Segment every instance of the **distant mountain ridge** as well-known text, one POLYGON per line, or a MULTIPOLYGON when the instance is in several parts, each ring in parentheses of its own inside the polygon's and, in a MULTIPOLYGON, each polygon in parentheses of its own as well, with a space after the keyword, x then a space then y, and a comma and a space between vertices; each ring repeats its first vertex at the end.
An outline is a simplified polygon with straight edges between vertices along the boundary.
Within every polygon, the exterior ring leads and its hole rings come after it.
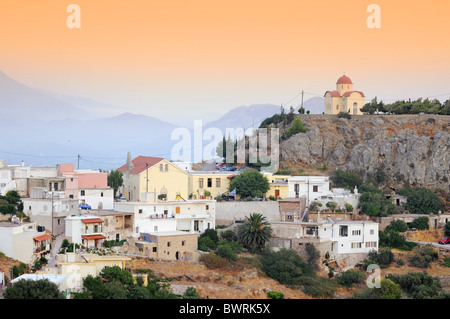
MULTIPOLYGON (((0 159, 7 159, 9 163, 19 163, 22 159, 35 166, 45 166, 77 160, 78 153, 82 155, 82 168, 116 168, 122 165, 128 151, 136 155, 162 156, 171 159, 171 151, 177 140, 172 141, 172 133, 178 126, 147 115, 130 113, 121 107, 97 101, 90 98, 58 94, 50 91, 23 85, 0 71, 0 126, 3 132, 0 148, 0 159)), ((239 106, 227 112, 217 120, 204 123, 203 128, 217 127, 225 134, 226 128, 258 128, 261 122, 266 118, 280 112, 280 106, 272 104, 255 104, 248 106, 239 106)), ((315 109, 322 99, 313 98, 304 102, 305 108, 315 109)))

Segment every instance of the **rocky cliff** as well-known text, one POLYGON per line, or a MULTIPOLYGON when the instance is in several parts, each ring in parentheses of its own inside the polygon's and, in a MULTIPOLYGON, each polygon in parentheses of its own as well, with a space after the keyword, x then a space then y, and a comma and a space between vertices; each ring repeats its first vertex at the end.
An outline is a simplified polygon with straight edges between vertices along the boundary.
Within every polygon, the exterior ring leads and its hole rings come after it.
POLYGON ((395 181, 401 175, 414 186, 427 187, 435 190, 447 197, 450 191, 450 116, 430 115, 370 115, 354 116, 350 119, 340 119, 334 115, 301 115, 301 120, 307 129, 307 133, 299 133, 282 142, 280 146, 281 166, 298 168, 311 167, 317 168, 327 163, 329 171, 336 168, 347 170, 374 172, 378 169, 383 169, 395 181))

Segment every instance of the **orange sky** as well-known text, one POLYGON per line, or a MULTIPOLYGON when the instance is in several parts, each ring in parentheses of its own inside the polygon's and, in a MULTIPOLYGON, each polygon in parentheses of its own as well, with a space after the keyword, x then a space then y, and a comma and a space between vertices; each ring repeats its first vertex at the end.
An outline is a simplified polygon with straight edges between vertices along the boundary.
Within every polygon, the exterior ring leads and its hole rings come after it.
POLYGON ((205 113, 204 120, 216 118, 232 107, 257 103, 279 104, 291 100, 300 90, 320 94, 335 87, 336 79, 345 72, 355 82, 355 89, 364 91, 369 98, 376 96, 387 99, 437 95, 450 92, 448 77, 450 73, 450 26, 446 18, 450 12, 450 2, 446 0, 420 1, 392 0, 319 0, 315 1, 291 0, 266 1, 262 0, 219 1, 215 0, 120 0, 0 0, 0 70, 22 83, 56 92, 89 97, 129 108, 129 111, 145 113, 173 122, 193 119, 192 111, 205 113), (81 6, 81 29, 69 29, 66 25, 66 8, 71 2, 81 6), (366 7, 373 2, 381 7, 381 29, 368 29, 366 7), (168 109, 180 114, 180 119, 173 119, 173 113, 167 114, 168 109))

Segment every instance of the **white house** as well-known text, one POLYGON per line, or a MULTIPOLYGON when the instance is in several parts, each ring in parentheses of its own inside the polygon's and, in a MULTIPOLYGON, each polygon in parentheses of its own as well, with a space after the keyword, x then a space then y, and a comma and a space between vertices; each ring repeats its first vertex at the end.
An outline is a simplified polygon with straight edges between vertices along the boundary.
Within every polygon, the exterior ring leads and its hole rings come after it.
POLYGON ((114 189, 109 187, 106 188, 84 188, 79 190, 79 199, 80 203, 85 203, 91 206, 91 209, 108 210, 114 210, 114 189))
POLYGON ((138 202, 115 202, 115 211, 128 212, 134 213, 134 232, 133 237, 138 238, 141 233, 172 231, 179 231, 203 233, 207 228, 215 228, 215 200, 183 200, 173 201, 155 200, 151 192, 141 196, 144 201, 138 202))
POLYGON ((29 216, 31 221, 52 231, 54 235, 64 233, 64 219, 68 216, 73 215, 78 213, 78 200, 74 199, 64 198, 62 193, 62 198, 59 196, 55 196, 57 192, 53 192, 53 199, 50 191, 50 195, 48 194, 44 195, 43 198, 21 198, 24 206, 24 212, 29 216))
POLYGON ((298 198, 302 196, 306 196, 306 201, 307 207, 312 202, 318 199, 323 196, 327 196, 332 195, 330 188, 330 182, 328 176, 293 176, 288 179, 289 197, 294 198, 298 198))
POLYGON ((313 243, 323 256, 328 252, 332 258, 337 260, 342 259, 348 259, 347 266, 355 264, 362 261, 371 250, 378 251, 379 238, 378 235, 379 224, 372 221, 338 221, 328 218, 329 219, 316 222, 271 222, 274 237, 271 241, 275 247, 284 247, 299 250, 305 243, 313 243))
POLYGON ((326 233, 324 231, 321 235, 325 238, 329 237, 331 244, 331 252, 338 254, 364 253, 368 253, 373 250, 378 251, 378 234, 379 224, 372 221, 337 221, 332 224, 331 230, 326 233))
POLYGON ((10 169, 6 168, 0 168, 0 194, 1 196, 5 196, 7 192, 12 190, 16 190, 16 183, 12 178, 12 173, 10 169))
POLYGON ((65 219, 65 237, 69 242, 74 243, 81 244, 88 248, 100 248, 107 237, 103 234, 103 226, 104 220, 98 216, 94 215, 81 215, 79 216, 70 216, 65 219))
POLYGON ((35 273, 33 274, 24 274, 10 281, 9 284, 14 284, 22 280, 29 280, 34 281, 45 280, 45 279, 57 285, 59 290, 63 292, 67 291, 67 290, 70 285, 68 281, 70 277, 69 275, 57 274, 41 274, 35 273))
POLYGON ((4 222, 0 223, 0 251, 4 253, 8 257, 29 264, 33 263, 36 259, 40 258, 42 254, 50 250, 50 242, 51 236, 43 232, 39 232, 36 228, 36 223, 23 223, 19 220, 13 218, 14 222, 4 222))

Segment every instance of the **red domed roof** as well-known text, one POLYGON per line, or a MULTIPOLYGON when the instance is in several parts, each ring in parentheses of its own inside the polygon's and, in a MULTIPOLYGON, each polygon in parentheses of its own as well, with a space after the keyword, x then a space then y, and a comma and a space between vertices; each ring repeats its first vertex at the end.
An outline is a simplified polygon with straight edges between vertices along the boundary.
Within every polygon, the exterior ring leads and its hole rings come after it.
POLYGON ((350 78, 345 75, 344 75, 338 79, 337 84, 353 84, 353 83, 350 78))

